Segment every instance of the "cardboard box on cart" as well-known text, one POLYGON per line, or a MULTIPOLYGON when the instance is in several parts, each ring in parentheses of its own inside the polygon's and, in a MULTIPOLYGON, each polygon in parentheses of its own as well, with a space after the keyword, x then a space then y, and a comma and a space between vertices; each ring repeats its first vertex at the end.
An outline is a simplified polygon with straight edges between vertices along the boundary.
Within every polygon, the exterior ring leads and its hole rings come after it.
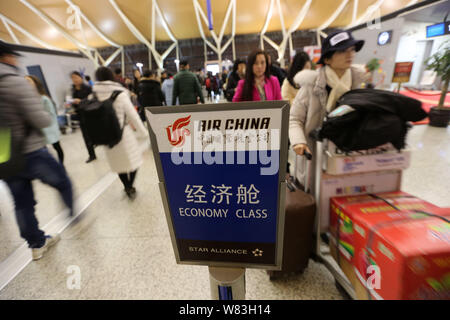
POLYGON ((326 173, 336 175, 366 172, 386 170, 402 170, 406 169, 410 166, 411 154, 411 149, 406 149, 400 152, 394 148, 390 143, 373 149, 345 153, 341 151, 330 141, 328 140, 326 173))
POLYGON ((385 171, 361 173, 354 174, 338 175, 323 174, 322 177, 321 183, 320 206, 321 232, 327 232, 330 225, 330 199, 334 197, 357 195, 362 195, 370 193, 390 192, 400 190, 402 171, 398 170, 391 170, 389 171, 385 171))
POLYGON ((355 256, 353 260, 354 268, 358 281, 355 285, 356 295, 358 299, 432 299, 450 299, 450 222, 450 209, 431 210, 434 214, 444 216, 447 221, 439 218, 426 216, 419 213, 406 212, 400 213, 401 218, 396 217, 390 222, 376 222, 377 215, 358 215, 354 221, 355 230, 369 230, 362 232, 355 232, 355 256))
POLYGON ((396 218, 400 218, 398 211, 394 207, 403 210, 427 210, 437 208, 432 204, 400 191, 377 194, 381 199, 368 195, 341 197, 331 198, 330 230, 331 235, 330 244, 330 252, 352 284, 356 287, 358 283, 353 265, 355 250, 355 235, 354 220, 357 215, 368 215, 372 216, 379 221, 390 221, 396 218), (393 204, 389 206, 383 199, 393 204))

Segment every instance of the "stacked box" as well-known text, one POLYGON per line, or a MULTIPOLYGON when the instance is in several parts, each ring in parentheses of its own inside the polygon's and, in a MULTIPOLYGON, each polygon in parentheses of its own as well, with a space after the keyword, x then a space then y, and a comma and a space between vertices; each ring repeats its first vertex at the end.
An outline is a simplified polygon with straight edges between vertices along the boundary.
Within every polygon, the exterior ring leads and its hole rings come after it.
POLYGON ((450 209, 444 210, 437 209, 433 213, 437 215, 433 217, 415 212, 406 212, 399 217, 387 217, 389 214, 373 215, 355 215, 354 220, 354 257, 353 262, 355 275, 358 281, 355 285, 358 299, 414 299, 450 299, 450 222, 450 209), (385 218, 385 222, 380 222, 385 218))
POLYGON ((331 199, 330 231, 331 236, 330 243, 330 250, 332 255, 348 278, 352 284, 356 287, 359 282, 354 271, 355 241, 355 234, 364 232, 359 225, 355 225, 355 218, 361 216, 366 216, 370 217, 379 223, 387 222, 400 219, 406 219, 405 214, 402 210, 435 210, 438 208, 432 204, 412 196, 404 192, 396 191, 397 192, 381 193, 374 195, 351 196, 345 197, 337 197, 331 199))

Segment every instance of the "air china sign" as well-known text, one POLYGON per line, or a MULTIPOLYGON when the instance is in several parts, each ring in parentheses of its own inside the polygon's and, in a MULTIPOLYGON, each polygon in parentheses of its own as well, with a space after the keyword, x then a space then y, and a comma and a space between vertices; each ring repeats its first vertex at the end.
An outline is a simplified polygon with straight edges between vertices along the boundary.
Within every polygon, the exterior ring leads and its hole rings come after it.
POLYGON ((285 160, 281 148, 284 143, 281 138, 282 118, 287 123, 288 110, 283 102, 274 103, 250 104, 250 109, 246 110, 241 104, 230 104, 210 106, 148 108, 147 113, 153 150, 158 171, 162 195, 176 258, 178 263, 216 265, 229 265, 275 269, 279 267, 281 260, 280 240, 283 232, 280 221, 284 216, 284 209, 280 216, 280 182, 285 180, 281 174, 285 172, 285 160))

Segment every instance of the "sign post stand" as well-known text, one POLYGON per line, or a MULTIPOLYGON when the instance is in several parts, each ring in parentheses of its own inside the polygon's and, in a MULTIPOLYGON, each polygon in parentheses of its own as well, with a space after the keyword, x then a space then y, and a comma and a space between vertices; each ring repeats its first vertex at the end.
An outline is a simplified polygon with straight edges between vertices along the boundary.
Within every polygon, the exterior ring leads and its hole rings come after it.
POLYGON ((397 91, 398 93, 400 92, 402 83, 406 83, 410 81, 410 78, 413 66, 413 62, 399 62, 395 64, 394 72, 392 80, 392 83, 398 83, 397 91))
POLYGON ((205 265, 209 267, 210 286, 212 299, 228 300, 233 299, 245 299, 245 268, 256 268, 280 271, 283 253, 287 150, 289 104, 284 101, 266 101, 198 106, 162 107, 146 108, 152 148, 158 175, 160 191, 175 257, 178 264, 205 265))
POLYGON ((209 273, 211 292, 211 298, 214 300, 245 300, 245 268, 229 268, 213 267, 209 267, 209 273))

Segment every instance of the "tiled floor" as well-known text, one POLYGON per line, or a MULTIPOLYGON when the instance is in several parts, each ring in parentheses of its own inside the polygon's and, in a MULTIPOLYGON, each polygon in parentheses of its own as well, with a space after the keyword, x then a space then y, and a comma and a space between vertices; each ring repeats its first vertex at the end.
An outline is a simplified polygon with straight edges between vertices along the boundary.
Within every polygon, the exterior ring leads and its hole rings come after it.
MULTIPOLYGON (((134 202, 128 200, 118 179, 93 203, 77 222, 63 232, 62 239, 42 260, 30 263, 13 281, 0 292, 0 299, 210 299, 208 271, 207 267, 176 265, 158 188, 156 172, 151 151, 146 151, 144 164, 138 173, 136 184, 138 196, 134 202), (74 275, 72 268, 80 271, 80 289, 69 289, 74 275)), ((405 171, 403 178, 403 190, 442 206, 450 206, 450 129, 439 129, 426 126, 416 126, 409 135, 409 143, 414 148, 411 168, 405 171)), ((265 270, 246 270, 247 299, 343 299, 334 284, 334 279, 324 266, 311 261, 304 274, 270 282, 265 270)), ((101 156, 94 166, 85 165, 81 137, 70 136, 81 155, 67 148, 68 169, 79 192, 101 178, 109 170, 101 156)), ((45 194, 42 186, 36 185, 38 196, 51 206, 56 194, 45 194)), ((20 245, 20 240, 15 233, 16 228, 8 233, 20 245)), ((0 229, 5 216, 1 216, 0 229)))

